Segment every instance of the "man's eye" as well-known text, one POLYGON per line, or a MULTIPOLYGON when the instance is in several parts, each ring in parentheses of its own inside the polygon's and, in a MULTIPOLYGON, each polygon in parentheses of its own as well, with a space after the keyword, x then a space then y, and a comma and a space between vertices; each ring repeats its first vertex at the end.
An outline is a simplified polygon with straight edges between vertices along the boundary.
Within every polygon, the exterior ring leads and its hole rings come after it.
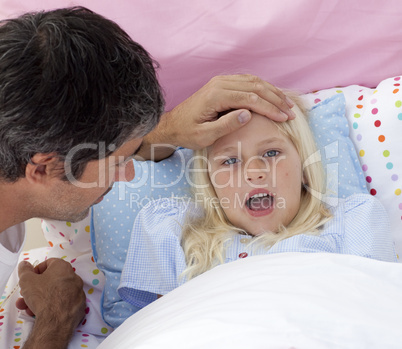
POLYGON ((264 155, 264 157, 274 157, 278 155, 279 153, 279 151, 274 150, 271 150, 267 151, 264 155))
POLYGON ((237 163, 239 160, 236 158, 230 158, 228 159, 222 163, 225 165, 231 165, 237 163))

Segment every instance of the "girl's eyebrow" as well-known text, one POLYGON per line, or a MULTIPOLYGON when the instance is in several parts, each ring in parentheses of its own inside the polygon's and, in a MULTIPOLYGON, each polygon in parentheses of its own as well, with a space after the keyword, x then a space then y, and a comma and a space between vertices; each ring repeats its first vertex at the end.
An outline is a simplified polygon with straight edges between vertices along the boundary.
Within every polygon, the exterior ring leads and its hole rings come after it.
MULTIPOLYGON (((226 153, 231 153, 234 151, 238 151, 239 147, 239 146, 235 146, 231 145, 229 146, 222 148, 224 149, 220 149, 217 151, 212 151, 210 155, 212 155, 215 157, 221 155, 228 154, 226 153)), ((285 141, 281 138, 275 137, 271 137, 266 139, 265 139, 257 143, 257 147, 263 145, 267 145, 273 143, 282 143, 285 141)), ((238 145, 240 143, 242 142, 238 142, 238 145)))

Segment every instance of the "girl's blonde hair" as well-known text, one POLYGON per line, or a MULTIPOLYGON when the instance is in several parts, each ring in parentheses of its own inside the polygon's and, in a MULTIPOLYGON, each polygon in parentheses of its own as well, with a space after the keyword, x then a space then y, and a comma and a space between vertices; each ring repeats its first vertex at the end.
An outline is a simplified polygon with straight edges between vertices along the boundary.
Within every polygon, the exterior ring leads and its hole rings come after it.
MULTIPOLYGON (((233 226, 227 218, 218 200, 207 170, 208 164, 207 158, 208 154, 208 147, 194 152, 193 191, 197 206, 201 202, 203 209, 203 214, 197 218, 191 218, 191 214, 189 214, 183 227, 182 244, 186 259, 187 267, 183 275, 190 279, 224 262, 226 245, 234 234, 245 233, 242 229, 233 226)), ((295 95, 291 99, 297 103, 293 109, 296 114, 296 119, 285 122, 275 122, 275 124, 282 133, 292 141, 300 157, 303 168, 303 184, 300 203, 300 208, 297 214, 287 227, 281 226, 277 233, 266 232, 253 239, 253 243, 257 242, 267 248, 272 246, 279 241, 301 233, 319 234, 319 227, 329 220, 332 216, 322 201, 323 192, 325 188, 325 177, 323 169, 311 130, 304 112, 301 109, 301 103, 295 95)))

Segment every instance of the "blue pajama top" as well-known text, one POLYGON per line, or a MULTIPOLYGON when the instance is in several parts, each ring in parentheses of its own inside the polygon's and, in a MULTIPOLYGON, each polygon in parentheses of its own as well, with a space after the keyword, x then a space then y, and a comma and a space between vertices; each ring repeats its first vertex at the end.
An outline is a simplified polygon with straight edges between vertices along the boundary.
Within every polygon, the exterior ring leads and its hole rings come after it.
MULTIPOLYGON (((180 242, 183 223, 188 209, 194 209, 189 202, 178 198, 166 198, 154 201, 142 209, 135 220, 128 252, 118 291, 122 299, 140 308, 145 306, 157 299, 158 294, 162 295, 166 294, 184 283, 187 280, 179 275, 186 269, 185 257, 180 242)), ((379 260, 393 262, 397 261, 391 234, 388 216, 382 204, 372 196, 367 194, 355 194, 339 201, 337 207, 329 207, 334 217, 322 227, 319 235, 313 235, 301 234, 282 240, 269 249, 247 245, 251 236, 236 234, 226 250, 226 263, 249 256, 260 254, 268 254, 286 252, 303 252, 308 253, 323 252, 356 255, 379 260)))

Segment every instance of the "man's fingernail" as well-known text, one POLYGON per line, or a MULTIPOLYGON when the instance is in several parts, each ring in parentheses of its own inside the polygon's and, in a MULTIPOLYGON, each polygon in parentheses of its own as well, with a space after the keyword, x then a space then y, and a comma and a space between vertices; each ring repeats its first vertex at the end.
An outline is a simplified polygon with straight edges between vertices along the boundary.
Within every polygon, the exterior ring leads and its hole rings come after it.
POLYGON ((238 118, 239 122, 243 124, 249 121, 251 116, 250 113, 246 112, 247 111, 242 111, 238 116, 238 118))
POLYGON ((290 110, 290 113, 293 118, 296 118, 296 113, 292 110, 290 110))
POLYGON ((294 106, 294 102, 287 96, 285 97, 287 104, 290 106, 288 107, 293 107, 294 106))
POLYGON ((281 111, 280 112, 281 116, 282 114, 283 120, 284 121, 288 120, 288 115, 281 111))

